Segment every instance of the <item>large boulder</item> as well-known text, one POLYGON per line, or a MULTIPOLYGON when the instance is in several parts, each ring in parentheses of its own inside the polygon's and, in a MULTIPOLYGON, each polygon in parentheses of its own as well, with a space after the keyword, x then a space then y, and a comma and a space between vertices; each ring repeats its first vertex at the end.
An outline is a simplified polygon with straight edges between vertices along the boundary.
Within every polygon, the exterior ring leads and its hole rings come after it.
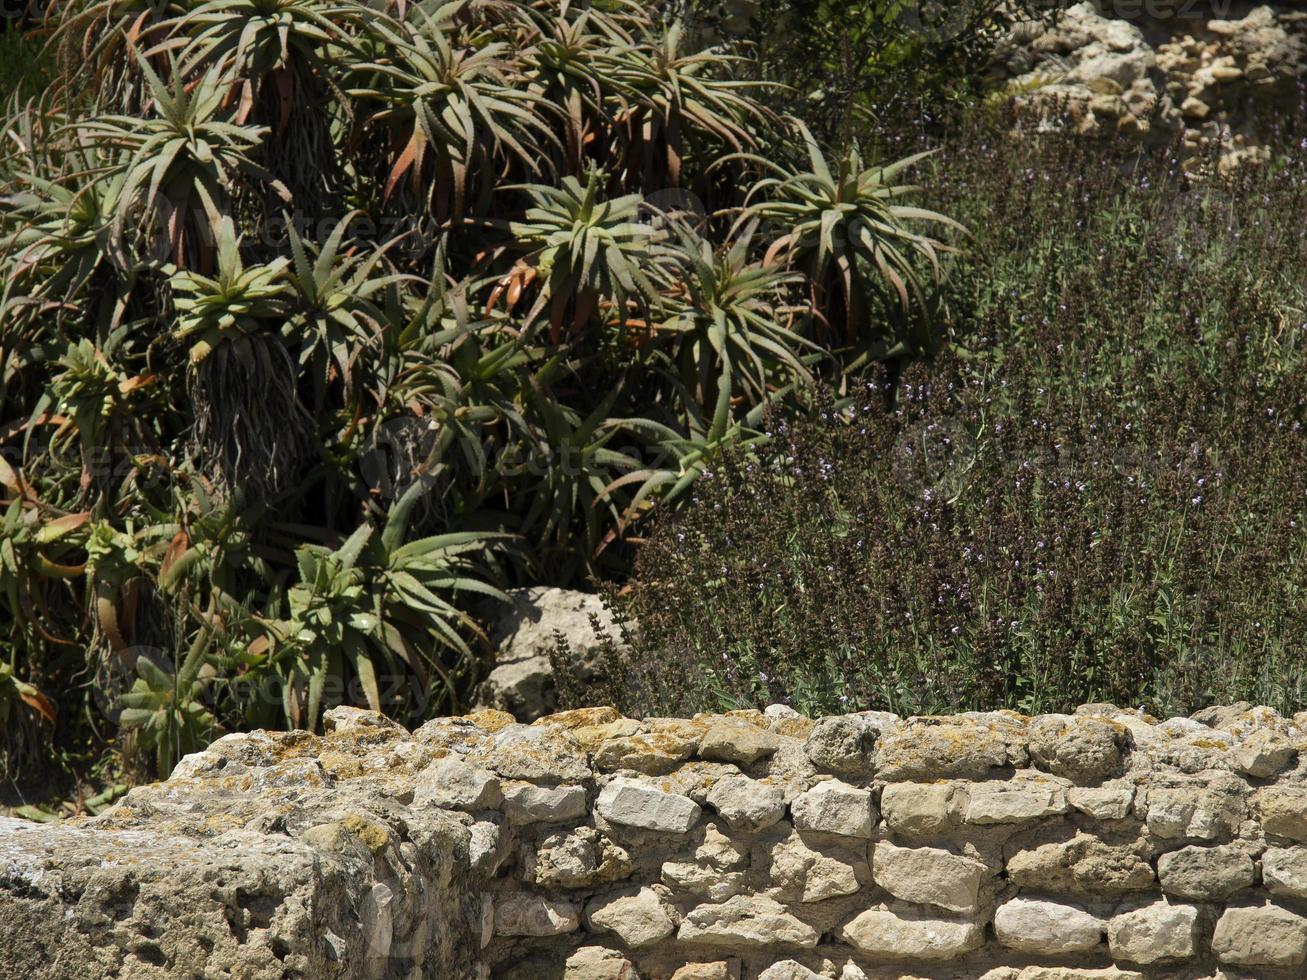
POLYGON ((606 638, 618 643, 621 636, 613 615, 598 595, 549 587, 534 587, 509 591, 511 606, 499 605, 488 611, 491 620, 487 636, 494 654, 494 666, 477 691, 477 705, 506 711, 523 721, 532 721, 557 710, 558 694, 551 658, 561 633, 574 660, 571 668, 582 683, 594 677, 598 669, 597 656, 606 638), (600 632, 595 632, 592 617, 600 624, 600 632))

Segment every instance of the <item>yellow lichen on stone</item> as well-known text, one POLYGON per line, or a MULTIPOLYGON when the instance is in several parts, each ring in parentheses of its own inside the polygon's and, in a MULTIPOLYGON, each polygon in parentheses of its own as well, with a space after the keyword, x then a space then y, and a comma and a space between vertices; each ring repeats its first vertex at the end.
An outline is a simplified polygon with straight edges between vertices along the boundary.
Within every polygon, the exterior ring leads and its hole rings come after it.
POLYGON ((344 827, 354 834, 375 854, 380 852, 386 848, 390 842, 390 835, 386 828, 357 814, 352 814, 345 817, 341 822, 344 827))

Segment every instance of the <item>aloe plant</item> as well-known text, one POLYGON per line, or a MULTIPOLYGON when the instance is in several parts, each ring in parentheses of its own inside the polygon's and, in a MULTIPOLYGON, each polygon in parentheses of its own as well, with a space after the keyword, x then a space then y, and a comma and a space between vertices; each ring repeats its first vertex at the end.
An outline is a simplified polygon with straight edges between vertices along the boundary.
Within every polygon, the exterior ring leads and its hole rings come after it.
POLYGON ((389 154, 383 194, 388 197, 406 180, 411 188, 420 189, 439 220, 461 219, 470 202, 479 214, 488 206, 494 176, 507 160, 527 172, 538 173, 539 146, 552 138, 540 111, 540 97, 527 90, 513 62, 507 42, 490 40, 477 45, 459 46, 444 31, 438 18, 417 6, 409 20, 397 22, 378 16, 369 25, 384 57, 356 65, 350 94, 361 102, 363 126, 382 132, 395 152, 389 154), (468 201, 473 190, 477 200, 468 201))
POLYGON ((371 708, 384 711, 382 681, 405 670, 421 685, 416 697, 424 702, 428 696, 458 709, 458 674, 473 668, 476 656, 466 637, 478 632, 474 622, 451 601, 456 592, 470 592, 507 600, 503 593, 486 583, 478 570, 475 555, 484 552, 496 535, 453 533, 405 542, 412 512, 425 487, 417 482, 393 506, 380 533, 370 524, 362 524, 336 549, 307 544, 296 551, 300 581, 287 592, 288 619, 269 625, 282 650, 278 658, 287 674, 283 691, 288 715, 296 725, 317 726, 328 678, 356 677, 371 708), (453 666, 426 653, 432 643, 454 654, 453 666))
POLYGON ((242 126, 224 119, 222 109, 228 89, 215 69, 189 83, 172 61, 167 84, 139 52, 135 55, 149 92, 150 115, 144 119, 121 115, 105 115, 69 125, 68 135, 88 140, 107 161, 106 174, 123 176, 110 231, 122 267, 162 250, 178 267, 206 263, 224 217, 224 211, 239 179, 250 180, 289 198, 289 191, 253 159, 252 150, 268 135, 265 127, 242 126), (128 241, 129 220, 133 230, 128 241))
MULTIPOLYGON (((928 277, 942 279, 941 257, 950 251, 950 246, 914 228, 914 223, 941 226, 965 233, 962 226, 942 214, 898 202, 919 190, 915 186, 895 182, 901 174, 930 155, 924 152, 884 166, 867 166, 854 146, 833 167, 803 123, 796 124, 807 150, 810 170, 793 170, 755 156, 746 157, 777 174, 755 183, 739 221, 767 223, 778 232, 768 254, 802 270, 812 284, 812 307, 830 329, 842 328, 844 341, 851 345, 878 327, 905 322, 930 312, 929 280, 922 277, 922 262, 928 277)), ((876 338, 882 359, 910 352, 907 337, 876 338)))
POLYGON ((137 677, 130 691, 122 695, 119 721, 122 727, 139 739, 144 750, 153 753, 156 771, 165 776, 183 756, 201 748, 222 733, 222 728, 204 700, 212 681, 212 673, 207 671, 211 635, 203 629, 191 644, 179 668, 172 670, 164 658, 140 653, 135 662, 137 677))
POLYGON ((646 308, 659 304, 658 289, 641 266, 651 258, 651 243, 662 234, 648 224, 638 223, 641 196, 631 195, 608 200, 602 196, 608 176, 593 166, 587 173, 585 185, 574 177, 564 177, 559 188, 531 184, 524 188, 534 204, 520 221, 509 224, 520 245, 531 250, 525 262, 539 280, 538 298, 526 315, 527 322, 535 321, 547 307, 552 343, 561 343, 563 323, 570 318, 573 330, 585 328, 598 313, 601 298, 609 300, 622 319, 630 302, 646 308))

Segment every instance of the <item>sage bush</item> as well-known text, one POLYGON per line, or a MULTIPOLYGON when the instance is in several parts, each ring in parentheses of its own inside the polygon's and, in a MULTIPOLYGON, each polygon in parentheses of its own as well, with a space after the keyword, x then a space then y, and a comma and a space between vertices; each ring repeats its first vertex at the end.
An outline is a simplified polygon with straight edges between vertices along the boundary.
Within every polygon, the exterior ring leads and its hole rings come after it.
POLYGON ((982 122, 945 149, 938 193, 976 235, 948 290, 953 341, 935 361, 859 387, 843 399, 816 391, 804 412, 769 414, 766 442, 733 451, 700 482, 686 511, 660 517, 627 589, 611 596, 629 623, 628 649, 610 645, 607 690, 587 694, 640 715, 787 703, 809 713, 885 708, 902 714, 1008 708, 1034 714, 1102 700, 1167 715, 1243 699, 1289 711, 1302 709, 1307 678, 1307 244, 1307 229, 1289 217, 1307 208, 1307 154, 1297 146, 1271 167, 1228 177, 1187 173, 1176 155, 1052 136, 1014 141, 982 122))

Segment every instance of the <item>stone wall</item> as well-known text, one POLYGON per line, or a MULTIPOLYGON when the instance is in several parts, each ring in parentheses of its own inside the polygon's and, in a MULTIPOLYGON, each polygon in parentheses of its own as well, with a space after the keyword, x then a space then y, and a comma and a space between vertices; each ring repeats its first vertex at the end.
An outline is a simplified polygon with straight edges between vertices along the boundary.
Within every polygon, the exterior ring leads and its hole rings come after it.
POLYGON ((1300 978, 1307 975, 1307 757, 1307 720, 1242 706, 1164 722, 1107 706, 1090 706, 1071 716, 1028 718, 1008 713, 905 719, 873 712, 809 721, 782 707, 686 720, 629 720, 608 709, 573 711, 524 725, 495 710, 431 722, 412 733, 366 711, 335 709, 325 735, 256 733, 229 736, 182 762, 167 782, 137 789, 99 819, 55 827, 0 821, 0 977, 483 978, 598 980, 953 978, 1072 980, 1143 978, 1300 978))
POLYGON ((1193 155, 1217 147, 1223 167, 1267 158, 1275 129, 1303 113, 1307 63, 1307 14, 1298 3, 1254 4, 1236 0, 1104 0, 1073 5, 1050 27, 1020 24, 1000 46, 995 67, 997 75, 1019 101, 1051 121, 1067 116, 1085 134, 1125 133, 1155 143, 1177 143, 1193 155))

